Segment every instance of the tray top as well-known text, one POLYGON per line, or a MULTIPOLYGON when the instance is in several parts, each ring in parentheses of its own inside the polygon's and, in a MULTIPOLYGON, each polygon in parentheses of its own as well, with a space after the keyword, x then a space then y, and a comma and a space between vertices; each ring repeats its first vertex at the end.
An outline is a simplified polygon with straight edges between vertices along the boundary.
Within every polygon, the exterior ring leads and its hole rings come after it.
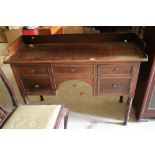
MULTIPOLYGON (((130 62, 143 61, 147 61, 147 57, 146 56, 137 44, 132 40, 128 41, 129 40, 115 41, 102 41, 96 42, 98 41, 72 42, 57 42, 45 43, 39 42, 39 39, 37 42, 31 41, 33 42, 33 46, 29 46, 32 44, 29 39, 28 41, 21 46, 20 46, 13 52, 11 51, 9 55, 5 58, 4 63, 49 63, 47 62, 54 63, 72 63, 76 62, 80 63, 93 62, 99 63, 110 62, 130 62)), ((74 41, 74 36, 73 39, 74 41)))

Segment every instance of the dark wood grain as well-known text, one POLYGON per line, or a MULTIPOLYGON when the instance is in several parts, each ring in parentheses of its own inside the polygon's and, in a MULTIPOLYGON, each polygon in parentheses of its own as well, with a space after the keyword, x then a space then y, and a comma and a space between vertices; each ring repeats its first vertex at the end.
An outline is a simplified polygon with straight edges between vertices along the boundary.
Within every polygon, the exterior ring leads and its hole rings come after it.
POLYGON ((16 66, 18 71, 21 76, 48 76, 49 74, 49 69, 48 65, 29 65, 25 66, 19 65, 20 66, 16 66))
POLYGON ((28 94, 36 93, 36 94, 40 93, 41 94, 46 93, 50 93, 48 94, 52 93, 52 89, 50 85, 50 81, 49 77, 40 77, 36 76, 38 77, 22 77, 22 81, 24 89, 24 92, 28 94))
POLYGON ((7 49, 8 49, 8 51, 10 54, 11 56, 12 53, 17 51, 18 48, 19 50, 19 48, 24 46, 24 43, 22 37, 20 37, 18 38, 9 45, 7 49))
POLYGON ((100 92, 98 92, 100 95, 109 94, 109 93, 115 95, 113 94, 120 95, 128 95, 129 93, 130 87, 130 83, 131 79, 129 78, 112 78, 108 77, 110 78, 99 78, 98 81, 98 91, 100 92))
POLYGON ((121 39, 125 36, 131 37, 133 35, 125 34, 121 33, 123 34, 95 35, 82 34, 78 35, 64 35, 38 36, 34 36, 38 38, 38 44, 35 44, 31 47, 28 45, 33 43, 35 39, 30 39, 31 37, 29 36, 23 36, 31 40, 29 40, 29 44, 25 44, 22 48, 15 49, 19 52, 15 53, 6 57, 4 63, 40 63, 40 61, 43 63, 70 63, 75 62, 86 63, 93 63, 112 62, 128 62, 147 61, 145 54, 142 53, 141 47, 134 42, 134 40, 128 39, 128 42, 123 42, 125 41, 121 39), (53 42, 49 42, 52 38, 53 42), (39 41, 41 41, 44 40, 44 41, 39 43, 39 41), (59 40, 58 40, 54 38, 59 38, 59 40), (43 43, 46 41, 45 45, 43 43), (67 38, 69 37, 70 39, 67 38), (22 61, 21 59, 22 56, 22 61))
POLYGON ((54 65, 52 66, 53 70, 53 74, 64 74, 62 73, 67 74, 82 74, 93 75, 95 70, 94 69, 94 65, 75 65, 69 64, 71 65, 54 65))
POLYGON ((115 64, 114 65, 110 64, 112 65, 99 65, 98 68, 98 75, 101 76, 99 75, 104 76, 113 75, 113 76, 117 75, 121 76, 120 75, 124 76, 122 75, 129 75, 129 77, 132 73, 133 68, 132 64, 117 64, 119 65, 115 64))
POLYGON ((116 42, 114 43, 105 43, 81 44, 75 43, 77 44, 63 44, 43 45, 36 45, 32 47, 25 46, 21 48, 13 55, 6 57, 4 63, 25 63, 23 64, 30 63, 41 63, 39 62, 46 63, 73 63, 73 61, 79 63, 87 63, 92 63, 97 62, 95 63, 110 62, 131 62, 144 61, 148 60, 146 58, 135 45, 131 43, 116 42))
POLYGON ((38 44, 43 43, 41 44, 48 43, 80 43, 95 42, 99 43, 106 42, 124 42, 124 40, 130 41, 129 42, 134 40, 135 38, 135 34, 133 33, 106 33, 104 34, 65 34, 49 35, 45 35, 39 36, 41 35, 31 36, 22 36, 22 38, 25 44, 30 44, 30 43, 34 44, 38 44))

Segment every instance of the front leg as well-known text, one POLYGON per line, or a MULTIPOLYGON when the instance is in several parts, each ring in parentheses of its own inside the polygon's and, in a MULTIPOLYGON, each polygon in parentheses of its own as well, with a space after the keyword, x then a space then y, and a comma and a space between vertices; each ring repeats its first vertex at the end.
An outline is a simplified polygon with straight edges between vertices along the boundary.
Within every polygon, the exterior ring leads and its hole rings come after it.
POLYGON ((120 96, 120 98, 119 102, 122 103, 123 103, 123 96, 120 96))
POLYGON ((127 104, 126 108, 125 119, 123 124, 126 125, 127 125, 128 119, 129 121, 129 117, 131 110, 133 99, 134 98, 129 98, 128 96, 127 104))
POLYGON ((22 97, 24 98, 23 99, 25 104, 29 104, 28 96, 26 95, 22 97))
POLYGON ((43 101, 44 101, 44 98, 41 94, 40 96, 40 100, 43 101))

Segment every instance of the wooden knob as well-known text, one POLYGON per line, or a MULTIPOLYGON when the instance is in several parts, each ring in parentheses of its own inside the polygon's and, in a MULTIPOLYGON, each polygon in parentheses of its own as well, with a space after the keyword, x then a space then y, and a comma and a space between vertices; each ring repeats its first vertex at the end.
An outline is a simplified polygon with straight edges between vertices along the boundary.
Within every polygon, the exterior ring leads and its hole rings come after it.
POLYGON ((72 67, 71 71, 74 72, 75 72, 75 68, 72 67))
POLYGON ((113 86, 111 87, 116 88, 116 85, 114 84, 111 85, 113 86))
POLYGON ((34 70, 30 71, 33 73, 34 73, 34 70))
POLYGON ((34 45, 33 44, 29 44, 29 47, 34 47, 34 45))
POLYGON ((113 72, 117 71, 116 70, 116 68, 113 68, 113 72))
POLYGON ((36 83, 35 88, 39 88, 39 85, 37 84, 36 83))

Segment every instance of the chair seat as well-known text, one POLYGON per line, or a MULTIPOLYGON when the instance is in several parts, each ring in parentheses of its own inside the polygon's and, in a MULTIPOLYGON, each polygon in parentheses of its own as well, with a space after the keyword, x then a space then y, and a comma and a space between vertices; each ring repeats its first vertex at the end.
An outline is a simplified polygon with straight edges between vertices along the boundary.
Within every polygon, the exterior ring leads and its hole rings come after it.
POLYGON ((61 105, 19 105, 14 112, 7 121, 2 128, 5 129, 41 129, 50 128, 54 128, 55 123, 58 117, 61 107, 61 105))

